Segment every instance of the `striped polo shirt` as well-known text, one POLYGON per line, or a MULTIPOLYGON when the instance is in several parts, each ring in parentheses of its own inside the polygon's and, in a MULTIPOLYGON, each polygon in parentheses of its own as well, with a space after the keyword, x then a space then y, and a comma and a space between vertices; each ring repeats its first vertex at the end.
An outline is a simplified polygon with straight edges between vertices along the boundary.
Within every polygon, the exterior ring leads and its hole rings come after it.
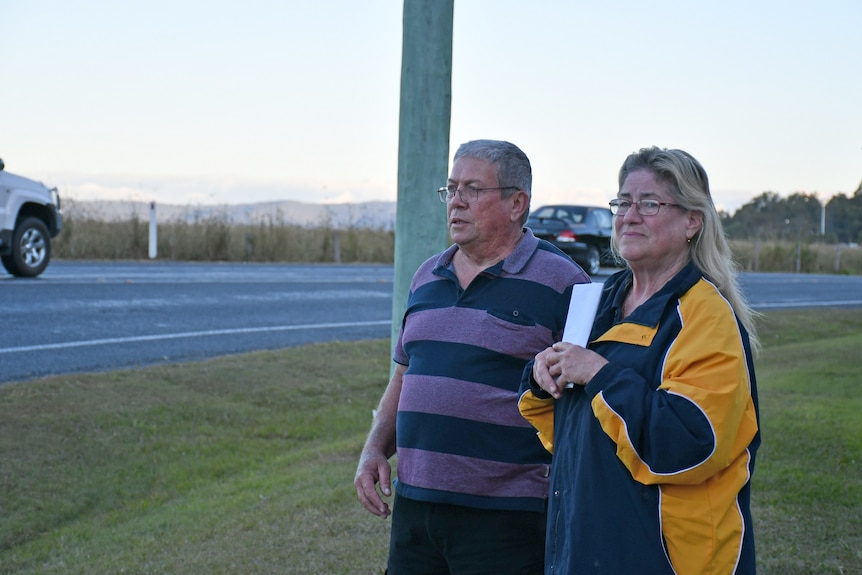
POLYGON ((451 263, 457 244, 423 263, 414 276, 393 359, 406 367, 398 409, 396 437, 398 459, 396 489, 401 496, 417 500, 487 509, 543 511, 548 489, 550 457, 518 409, 519 385, 526 362, 562 337, 573 284, 590 282, 589 276, 564 254, 526 229, 514 251, 504 260, 480 273, 465 290, 460 287, 451 263))

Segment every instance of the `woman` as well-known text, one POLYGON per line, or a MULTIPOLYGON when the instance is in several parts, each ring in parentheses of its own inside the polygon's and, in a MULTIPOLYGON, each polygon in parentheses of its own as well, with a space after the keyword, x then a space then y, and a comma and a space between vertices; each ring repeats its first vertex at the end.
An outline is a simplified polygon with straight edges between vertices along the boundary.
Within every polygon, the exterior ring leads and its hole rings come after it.
POLYGON ((755 573, 754 542, 750 509, 750 483, 757 448, 760 442, 756 387, 751 351, 757 345, 753 314, 739 291, 731 255, 709 190, 708 177, 699 162, 685 151, 652 148, 629 155, 620 169, 618 197, 609 204, 615 217, 612 248, 629 267, 606 280, 587 349, 560 341, 537 355, 524 373, 520 411, 539 431, 539 436, 553 456, 546 550, 546 573, 674 574, 682 575, 755 573))

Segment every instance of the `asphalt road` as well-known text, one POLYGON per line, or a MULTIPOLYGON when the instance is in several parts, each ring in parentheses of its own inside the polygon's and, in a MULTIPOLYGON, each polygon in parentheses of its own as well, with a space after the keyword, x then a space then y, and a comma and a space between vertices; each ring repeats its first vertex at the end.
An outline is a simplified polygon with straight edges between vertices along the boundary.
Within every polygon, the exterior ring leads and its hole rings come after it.
POLYGON ((283 348, 316 342, 390 337, 391 330, 393 266, 345 266, 155 263, 83 263, 53 262, 46 272, 36 279, 0 278, 0 383, 60 373, 108 370, 167 362, 181 362, 257 350, 283 348))
MULTIPOLYGON (((110 370, 169 362, 182 362, 257 350, 282 348, 323 341, 389 338, 391 331, 393 266, 345 265, 138 263, 99 263, 53 262, 46 272, 36 280, 0 276, 0 383, 26 380, 53 374, 110 370)), ((755 307, 762 311, 784 308, 862 306, 862 276, 774 274, 743 274, 741 284, 755 307)), ((603 281, 606 273, 593 279, 603 281)))

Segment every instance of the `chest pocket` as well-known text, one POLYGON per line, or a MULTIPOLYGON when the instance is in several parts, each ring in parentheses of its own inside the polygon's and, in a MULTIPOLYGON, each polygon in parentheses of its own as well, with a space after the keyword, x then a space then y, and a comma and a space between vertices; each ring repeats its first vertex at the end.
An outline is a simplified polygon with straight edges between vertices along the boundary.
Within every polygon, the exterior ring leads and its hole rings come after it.
POLYGON ((487 310, 488 315, 495 320, 502 320, 496 323, 506 323, 524 327, 530 327, 535 326, 537 322, 531 315, 528 310, 514 309, 491 309, 487 310))
POLYGON ((621 323, 611 327, 611 328, 593 341, 598 342, 617 342, 646 347, 650 346, 658 331, 658 326, 654 327, 631 323, 621 323))

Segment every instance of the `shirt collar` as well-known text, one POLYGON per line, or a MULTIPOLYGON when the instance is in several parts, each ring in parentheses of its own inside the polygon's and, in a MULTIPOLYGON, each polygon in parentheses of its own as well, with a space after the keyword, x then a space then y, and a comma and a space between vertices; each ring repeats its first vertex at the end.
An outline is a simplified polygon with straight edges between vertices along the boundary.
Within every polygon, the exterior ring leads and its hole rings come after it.
MULTIPOLYGON (((522 236, 512 252, 503 260, 485 270, 487 272, 496 275, 501 275, 504 273, 513 275, 521 272, 535 252, 538 246, 539 241, 528 227, 522 228, 522 236)), ((459 248, 455 243, 439 255, 436 264, 437 268, 446 267, 450 267, 452 263, 452 259, 459 248)))

